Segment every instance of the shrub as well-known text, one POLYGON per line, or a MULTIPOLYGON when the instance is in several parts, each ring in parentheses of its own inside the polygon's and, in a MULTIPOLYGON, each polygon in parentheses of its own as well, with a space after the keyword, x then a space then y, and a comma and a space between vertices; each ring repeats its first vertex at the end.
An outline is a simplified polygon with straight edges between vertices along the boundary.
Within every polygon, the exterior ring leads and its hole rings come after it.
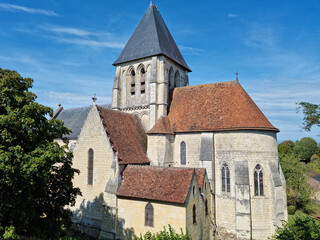
POLYGON ((308 216, 305 216, 301 214, 294 216, 292 219, 287 222, 283 222, 282 227, 277 227, 275 235, 271 238, 274 240, 313 240, 311 239, 319 240, 320 238, 320 221, 312 218, 308 216))
POLYGON ((138 240, 191 240, 191 236, 189 234, 187 230, 186 234, 184 234, 182 229, 179 230, 181 230, 181 234, 176 233, 173 228, 169 225, 168 226, 169 230, 168 232, 164 226, 164 228, 163 230, 157 233, 153 234, 149 231, 142 237, 141 235, 139 239, 138 237, 138 240))
POLYGON ((288 209, 288 214, 293 215, 295 214, 296 210, 296 206, 294 205, 290 205, 286 208, 288 209))

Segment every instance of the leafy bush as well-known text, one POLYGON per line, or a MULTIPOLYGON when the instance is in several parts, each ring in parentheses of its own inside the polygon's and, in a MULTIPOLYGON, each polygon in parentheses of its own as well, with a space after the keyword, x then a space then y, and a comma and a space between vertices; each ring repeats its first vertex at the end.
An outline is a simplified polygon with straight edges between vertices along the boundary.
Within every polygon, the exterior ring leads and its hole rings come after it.
POLYGON ((314 189, 310 185, 308 181, 308 177, 306 171, 306 166, 304 163, 300 162, 298 158, 292 153, 287 155, 281 156, 279 155, 280 160, 280 164, 282 168, 284 176, 285 176, 286 182, 287 201, 288 205, 292 205, 296 206, 296 209, 300 209, 305 212, 310 212, 314 201, 312 199, 314 193, 314 189))
POLYGON ((149 231, 142 237, 141 235, 139 239, 138 237, 138 240, 191 240, 191 237, 187 231, 186 234, 184 234, 182 228, 181 230, 181 234, 175 233, 174 229, 169 225, 169 230, 168 232, 164 226, 164 228, 163 230, 157 233, 153 234, 149 231))
POLYGON ((282 227, 278 227, 276 230, 276 234, 271 238, 274 240, 313 240, 311 239, 319 240, 320 238, 320 221, 312 218, 308 216, 305 216, 301 214, 299 214, 287 222, 283 222, 283 223, 282 227))
POLYGON ((314 154, 318 153, 319 149, 317 145, 317 142, 312 138, 308 137, 304 137, 296 144, 293 150, 294 150, 294 153, 298 155, 301 159, 302 160, 306 161, 310 161, 311 156, 314 154))
POLYGON ((313 154, 310 159, 311 162, 319 161, 320 159, 319 155, 317 154, 313 154))
POLYGON ((5 227, 3 236, 1 237, 4 239, 10 240, 13 239, 20 239, 20 236, 16 234, 15 229, 15 227, 13 226, 8 226, 6 227, 5 227))
POLYGON ((291 215, 295 214, 296 210, 296 206, 294 205, 290 205, 286 208, 288 209, 288 214, 291 215))
POLYGON ((291 154, 293 151, 288 145, 284 143, 280 143, 278 146, 278 150, 279 156, 283 157, 284 156, 288 154, 291 154))

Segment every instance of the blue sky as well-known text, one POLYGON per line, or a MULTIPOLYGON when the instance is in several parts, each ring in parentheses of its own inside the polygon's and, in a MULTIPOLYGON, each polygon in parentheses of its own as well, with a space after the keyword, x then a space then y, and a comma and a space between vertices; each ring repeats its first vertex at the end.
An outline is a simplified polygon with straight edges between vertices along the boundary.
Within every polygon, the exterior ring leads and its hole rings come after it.
MULTIPOLYGON (((307 101, 320 104, 320 0, 296 1, 275 0, 265 1, 231 0, 223 1, 157 0, 153 2, 158 8, 192 72, 189 76, 190 85, 235 80, 235 71, 239 71, 239 81, 274 126, 280 129, 278 141, 289 139, 296 141, 305 136, 311 136, 319 142, 320 128, 313 128, 310 133, 301 131, 302 113, 296 114, 296 102, 307 101)), ((38 96, 38 102, 56 109, 59 102, 66 108, 90 105, 92 95, 96 92, 99 104, 110 103, 115 69, 112 64, 118 56, 145 12, 150 1, 133 1, 125 0, 117 1, 97 0, 93 1, 83 0, 32 0, 0 0, 0 67, 4 69, 12 69, 17 71, 24 77, 34 78, 33 90, 38 96)))

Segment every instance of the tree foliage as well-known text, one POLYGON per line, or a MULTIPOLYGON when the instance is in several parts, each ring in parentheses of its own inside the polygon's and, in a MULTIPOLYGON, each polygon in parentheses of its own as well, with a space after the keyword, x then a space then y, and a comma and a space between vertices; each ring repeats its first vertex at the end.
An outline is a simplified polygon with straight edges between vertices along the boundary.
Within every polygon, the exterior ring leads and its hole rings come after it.
POLYGON ((298 102, 298 106, 297 110, 302 110, 302 111, 304 115, 303 121, 303 126, 302 128, 307 131, 310 131, 312 126, 315 125, 319 127, 320 127, 320 105, 310 103, 306 102, 300 102, 299 104, 298 102))
POLYGON ((184 234, 181 228, 181 234, 175 232, 173 228, 169 225, 168 228, 168 232, 164 226, 164 228, 163 230, 154 234, 152 234, 149 230, 143 237, 141 236, 137 239, 139 240, 191 240, 191 237, 187 231, 185 234, 184 234))
POLYGON ((79 189, 73 187, 72 180, 77 170, 72 168, 72 154, 66 151, 66 146, 60 147, 53 139, 60 138, 69 131, 60 120, 49 120, 45 117, 52 114, 52 109, 39 104, 35 102, 36 95, 28 90, 32 86, 33 80, 29 78, 22 78, 16 71, 4 70, 0 69, 0 193, 0 237, 11 232, 4 229, 14 230, 17 235, 43 237, 47 239, 56 238, 61 233, 62 225, 66 226, 70 224, 70 211, 64 206, 75 203, 75 197, 80 193, 79 189))
POLYGON ((298 155, 301 159, 305 161, 309 161, 312 155, 318 153, 319 149, 317 145, 317 143, 313 138, 307 137, 305 137, 296 143, 296 144, 293 150, 294 150, 294 153, 298 155))
POLYGON ((276 229, 276 234, 271 238, 274 240, 312 240, 312 239, 316 240, 320 239, 320 221, 307 216, 301 215, 301 214, 296 216, 291 220, 287 222, 283 222, 283 226, 276 229))
POLYGON ((312 197, 314 192, 308 181, 308 177, 306 171, 306 165, 299 160, 294 153, 290 153, 286 155, 279 155, 281 167, 286 180, 287 203, 296 207, 296 209, 300 209, 306 212, 310 212, 312 203, 313 203, 312 197))

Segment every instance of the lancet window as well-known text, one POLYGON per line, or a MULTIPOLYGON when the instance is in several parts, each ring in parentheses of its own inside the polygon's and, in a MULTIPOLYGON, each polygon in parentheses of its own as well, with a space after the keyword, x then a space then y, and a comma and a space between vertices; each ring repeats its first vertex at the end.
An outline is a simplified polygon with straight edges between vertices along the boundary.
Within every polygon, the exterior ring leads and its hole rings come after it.
POLYGON ((181 164, 184 165, 186 164, 186 143, 183 141, 182 140, 180 147, 180 156, 181 164))
POLYGON ((225 163, 224 163, 221 170, 222 184, 222 192, 230 192, 230 171, 228 165, 225 163))
POLYGON ((145 208, 145 226, 149 226, 153 227, 154 214, 154 210, 152 204, 150 203, 148 203, 145 208))
POLYGON ((262 196, 264 195, 263 180, 263 172, 262 168, 260 164, 257 164, 254 170, 254 192, 255 196, 262 196))
POLYGON ((197 206, 193 205, 193 224, 197 223, 196 222, 196 207, 197 206))
POLYGON ((180 87, 181 85, 180 75, 179 71, 176 71, 175 76, 175 81, 174 86, 176 87, 180 87))
POLYGON ((140 75, 140 90, 141 94, 144 94, 145 92, 145 72, 144 68, 141 68, 140 75))
POLYGON ((205 215, 208 215, 208 201, 206 198, 205 203, 205 215))
POLYGON ((130 93, 131 91, 131 95, 135 95, 136 86, 135 85, 135 72, 136 71, 132 70, 130 76, 131 80, 130 78, 130 84, 131 88, 130 93))
POLYGON ((93 149, 90 148, 88 152, 88 185, 92 185, 93 183, 93 168, 94 154, 93 149))

